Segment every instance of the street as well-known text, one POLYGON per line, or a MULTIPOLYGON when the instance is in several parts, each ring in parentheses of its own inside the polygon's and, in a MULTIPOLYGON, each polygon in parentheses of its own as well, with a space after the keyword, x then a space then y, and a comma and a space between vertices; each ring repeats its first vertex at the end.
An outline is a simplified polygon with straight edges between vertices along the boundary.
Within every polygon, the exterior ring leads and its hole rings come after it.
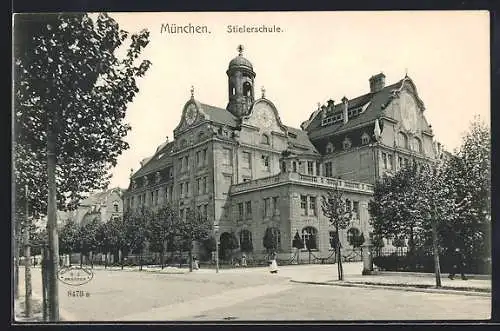
MULTIPOLYGON (((438 319, 457 320, 490 318, 491 298, 451 294, 440 294, 381 289, 302 284, 289 282, 293 273, 318 270, 317 275, 329 271, 328 266, 284 267, 277 275, 271 275, 266 268, 223 270, 217 274, 212 270, 201 270, 186 274, 159 274, 150 272, 94 270, 94 278, 89 283, 79 286, 69 286, 59 282, 60 316, 67 321, 154 321, 191 320, 197 321, 250 320, 431 320, 438 319)), ((39 267, 32 270, 34 295, 41 296, 41 277, 39 267)), ((331 266, 333 280, 335 277, 335 266, 331 266)), ((21 267, 21 284, 25 273, 21 267)), ((350 277, 348 265, 346 276, 350 277)))

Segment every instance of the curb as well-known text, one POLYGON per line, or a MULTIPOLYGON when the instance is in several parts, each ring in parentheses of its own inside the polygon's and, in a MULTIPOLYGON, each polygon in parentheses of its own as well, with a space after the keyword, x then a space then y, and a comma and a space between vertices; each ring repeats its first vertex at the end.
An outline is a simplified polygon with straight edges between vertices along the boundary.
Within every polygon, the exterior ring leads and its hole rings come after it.
MULTIPOLYGON (((395 276, 393 275, 402 276, 408 276, 430 278, 436 277, 434 273, 429 273, 409 272, 387 271, 377 271, 376 274, 377 275, 395 276)), ((480 280, 491 280, 491 275, 479 274, 466 274, 467 278, 471 279, 480 280)), ((445 275, 448 273, 441 273, 445 275)))
POLYGON ((316 285, 324 285, 346 287, 374 288, 382 288, 386 289, 403 291, 416 292, 432 293, 443 294, 451 294, 469 296, 476 296, 487 297, 491 298, 491 292, 482 292, 454 290, 450 290, 430 288, 420 288, 408 286, 404 287, 400 286, 384 285, 377 285, 357 283, 333 283, 323 282, 303 281, 293 280, 293 279, 289 282, 298 283, 316 285))

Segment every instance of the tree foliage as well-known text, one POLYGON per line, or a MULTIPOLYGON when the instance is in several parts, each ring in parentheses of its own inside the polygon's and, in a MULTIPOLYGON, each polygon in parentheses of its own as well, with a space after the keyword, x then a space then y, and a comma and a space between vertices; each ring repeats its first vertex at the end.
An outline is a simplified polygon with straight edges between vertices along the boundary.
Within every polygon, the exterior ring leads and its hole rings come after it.
POLYGON ((164 206, 163 206, 152 214, 147 226, 148 228, 148 239, 150 246, 149 245, 151 251, 163 254, 167 247, 168 242, 174 240, 174 236, 180 224, 178 215, 175 209, 169 204, 164 206))
POLYGON ((99 14, 94 20, 86 13, 65 14, 30 14, 16 15, 14 22, 15 43, 14 48, 14 167, 16 196, 22 197, 22 188, 27 184, 31 191, 29 203, 37 213, 45 214, 47 207, 47 129, 51 128, 56 138, 56 180, 58 208, 62 210, 75 208, 84 193, 106 187, 109 179, 109 169, 116 164, 117 157, 129 146, 124 139, 131 126, 123 122, 128 103, 132 101, 138 90, 136 78, 144 76, 151 63, 146 60, 140 61, 139 56, 148 43, 149 32, 144 30, 129 37, 129 33, 120 29, 116 21, 106 14, 99 14), (124 57, 118 57, 118 51, 125 47, 124 57))
POLYGON ((302 238, 301 238, 299 233, 297 229, 295 236, 294 234, 294 237, 292 243, 292 247, 296 248, 297 249, 302 249, 304 248, 304 244, 302 238))
POLYGON ((263 239, 263 245, 269 253, 277 250, 278 246, 278 240, 276 232, 276 230, 272 228, 268 227, 265 232, 263 239))
POLYGON ((80 249, 80 231, 79 227, 74 220, 70 219, 63 226, 60 232, 59 237, 59 249, 61 253, 66 254, 70 254, 76 252, 80 249))

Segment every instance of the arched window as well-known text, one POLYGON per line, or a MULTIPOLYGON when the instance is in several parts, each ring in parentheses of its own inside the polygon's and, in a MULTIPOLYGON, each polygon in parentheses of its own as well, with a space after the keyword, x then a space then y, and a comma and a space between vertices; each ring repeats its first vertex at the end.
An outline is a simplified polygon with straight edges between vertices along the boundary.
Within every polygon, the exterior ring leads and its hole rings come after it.
POLYGON ((326 147, 326 153, 332 153, 334 151, 334 147, 332 143, 330 142, 329 142, 326 147))
POLYGON ((406 135, 404 133, 400 132, 398 134, 398 146, 407 149, 408 147, 408 139, 406 135))
POLYGON ((245 82, 243 85, 243 95, 247 97, 252 97, 252 87, 250 83, 249 82, 245 82))
POLYGON ((261 138, 261 143, 264 144, 268 145, 270 144, 269 140, 269 137, 265 134, 263 134, 261 138))
POLYGON ((286 166, 286 162, 284 161, 282 161, 281 164, 281 168, 282 172, 286 172, 287 171, 286 168, 287 170, 286 166))
POLYGON ((419 153, 422 153, 422 144, 421 140, 417 137, 416 136, 413 140, 413 144, 412 145, 413 150, 419 153))
POLYGON ((279 250, 281 247, 281 234, 279 228, 275 227, 268 227, 265 232, 263 240, 263 244, 265 248, 269 251, 275 250, 279 250))
POLYGON ((252 233, 248 230, 245 229, 240 232, 240 243, 241 251, 244 252, 250 252, 253 250, 252 237, 252 233))
POLYGON ((307 226, 309 227, 304 227, 302 230, 302 239, 304 243, 305 248, 313 250, 318 248, 317 235, 317 229, 311 226, 307 226))
POLYGON ((198 141, 202 141, 204 138, 204 133, 202 130, 198 135, 198 141))
POLYGON ((370 137, 367 133, 363 133, 362 138, 361 136, 362 144, 364 145, 368 144, 370 141, 370 137))
POLYGON ((113 207, 114 205, 114 212, 119 212, 119 207, 118 202, 114 202, 113 207))

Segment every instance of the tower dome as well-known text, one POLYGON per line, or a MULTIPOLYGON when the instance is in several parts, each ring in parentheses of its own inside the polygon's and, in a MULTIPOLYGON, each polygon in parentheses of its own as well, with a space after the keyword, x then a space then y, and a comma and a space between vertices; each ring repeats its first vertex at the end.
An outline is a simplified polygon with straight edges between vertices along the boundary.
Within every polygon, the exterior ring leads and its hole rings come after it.
POLYGON ((247 114, 254 100, 254 79, 256 75, 254 71, 251 62, 242 55, 244 47, 239 44, 238 49, 239 55, 234 58, 230 61, 228 71, 227 69, 228 82, 229 102, 226 109, 235 115, 235 116, 240 117, 247 114))

